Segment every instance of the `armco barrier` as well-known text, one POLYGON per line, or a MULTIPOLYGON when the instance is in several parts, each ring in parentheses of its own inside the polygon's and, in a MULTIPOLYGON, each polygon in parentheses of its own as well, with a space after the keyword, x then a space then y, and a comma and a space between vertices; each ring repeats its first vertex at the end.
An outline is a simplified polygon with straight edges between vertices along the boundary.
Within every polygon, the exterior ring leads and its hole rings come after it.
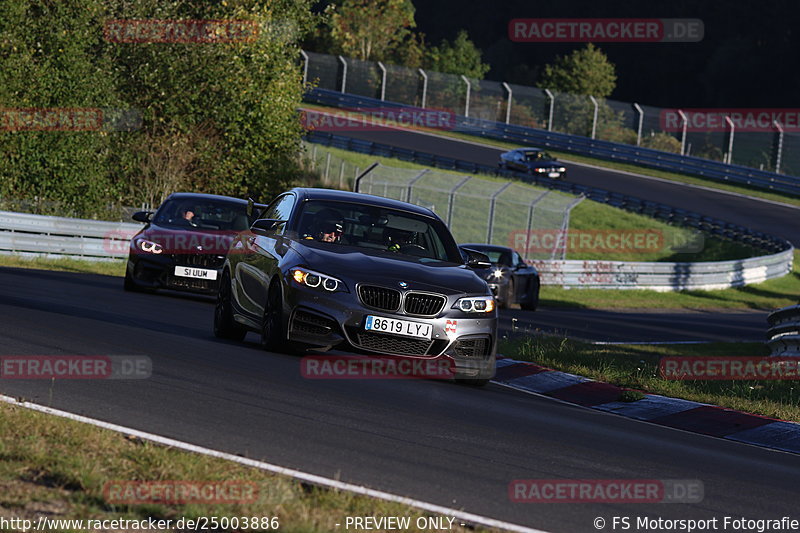
POLYGON ((324 132, 315 131, 308 134, 308 141, 347 150, 378 156, 392 157, 429 166, 465 172, 491 174, 514 178, 541 186, 586 197, 596 201, 655 218, 675 225, 694 228, 711 235, 747 244, 768 252, 765 256, 735 261, 684 263, 651 263, 592 261, 570 261, 536 262, 545 283, 571 287, 617 289, 650 289, 664 291, 696 289, 703 290, 736 287, 781 277, 791 272, 794 248, 784 239, 753 231, 741 226, 666 205, 604 190, 463 161, 324 132))
POLYGON ((143 226, 140 224, 120 223, 46 216, 9 212, 0 212, 0 253, 78 258, 88 260, 105 260, 127 258, 129 239, 143 226))
MULTIPOLYGON (((689 156, 585 137, 478 119, 456 116, 456 131, 476 136, 559 150, 604 160, 628 163, 650 168, 699 176, 718 181, 751 186, 800 196, 800 178, 766 171, 689 156)), ((304 101, 326 106, 351 109, 409 108, 405 105, 321 89, 312 89, 305 94, 304 101)))
POLYGON ((774 312, 769 315, 768 320, 770 327, 768 331, 768 339, 767 343, 773 356, 800 356, 800 305, 790 306, 774 312))

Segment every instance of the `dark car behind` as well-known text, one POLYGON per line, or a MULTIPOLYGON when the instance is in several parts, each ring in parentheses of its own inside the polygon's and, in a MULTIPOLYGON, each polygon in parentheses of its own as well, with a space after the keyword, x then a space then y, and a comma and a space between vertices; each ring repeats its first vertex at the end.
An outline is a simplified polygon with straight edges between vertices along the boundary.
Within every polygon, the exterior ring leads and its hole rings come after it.
POLYGON ((539 274, 536 268, 526 263, 522 257, 512 248, 494 245, 472 243, 460 244, 462 250, 472 250, 480 252, 486 255, 491 263, 491 267, 480 269, 474 271, 486 280, 488 285, 496 297, 499 308, 507 308, 518 303, 523 310, 535 311, 539 301, 540 281, 539 274))
POLYGON ((124 288, 130 291, 169 289, 208 294, 216 294, 226 253, 235 235, 248 229, 250 221, 247 213, 248 201, 225 196, 193 193, 174 193, 165 200, 155 213, 141 211, 133 215, 134 220, 145 223, 144 228, 131 239, 124 288))
POLYGON ((555 158, 543 150, 536 148, 520 148, 503 153, 500 157, 499 167, 507 169, 522 172, 540 175, 555 179, 561 179, 565 177, 566 173, 566 168, 555 158))

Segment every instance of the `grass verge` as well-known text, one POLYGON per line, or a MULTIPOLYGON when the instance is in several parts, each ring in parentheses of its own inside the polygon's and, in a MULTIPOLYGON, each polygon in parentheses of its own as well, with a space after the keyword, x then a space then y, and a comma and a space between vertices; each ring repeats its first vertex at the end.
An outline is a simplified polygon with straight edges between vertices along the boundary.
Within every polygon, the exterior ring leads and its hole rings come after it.
POLYGON ((30 258, 13 255, 0 254, 0 267, 13 267, 31 269, 96 274, 114 276, 125 276, 126 261, 92 261, 64 258, 56 258, 52 259, 42 258, 30 258))
MULTIPOLYGON (((663 379, 659 372, 659 361, 662 357, 747 356, 760 357, 769 355, 769 351, 763 343, 724 343, 685 345, 594 345, 563 338, 540 336, 501 341, 499 352, 510 358, 532 362, 553 369, 580 375, 626 388, 730 408, 765 416, 800 422, 800 381, 676 381, 663 379)), ((634 392, 628 400, 637 400, 634 392)))
MULTIPOLYGON (((144 520, 172 520, 173 527, 180 518, 197 520, 203 517, 278 517, 281 532, 330 532, 344 526, 346 516, 390 516, 409 517, 413 525, 418 518, 429 515, 411 507, 343 492, 308 486, 296 480, 225 461, 157 445, 91 426, 7 404, 0 403, 0 506, 0 517, 36 520, 43 514, 51 519, 144 520), (240 482, 252 484, 254 497, 240 503, 176 505, 156 502, 143 505, 120 504, 109 500, 114 493, 103 489, 108 482, 128 482, 132 481, 240 482)), ((47 529, 51 531, 80 531, 63 525, 47 529)), ((254 529, 224 528, 219 530, 268 531, 267 527, 254 529)), ((455 520, 453 531, 467 532, 455 520)))
MULTIPOLYGON (((741 185, 725 183, 705 178, 658 170, 627 163, 608 161, 556 150, 548 149, 548 152, 567 162, 580 163, 615 170, 664 179, 681 183, 696 185, 792 205, 800 206, 800 198, 778 193, 774 193, 758 188, 741 185)), ((419 128, 407 128, 413 130, 417 129, 440 136, 465 141, 482 144, 508 150, 526 146, 518 144, 480 137, 463 133, 441 130, 430 131, 419 128)), ((303 104, 304 108, 330 112, 336 109, 317 105, 303 104)))

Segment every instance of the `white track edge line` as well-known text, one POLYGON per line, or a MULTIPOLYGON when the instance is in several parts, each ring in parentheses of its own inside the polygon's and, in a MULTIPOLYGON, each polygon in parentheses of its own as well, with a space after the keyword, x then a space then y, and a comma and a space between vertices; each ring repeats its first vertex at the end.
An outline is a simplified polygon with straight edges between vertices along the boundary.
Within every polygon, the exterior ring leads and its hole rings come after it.
POLYGON ((207 448, 146 432, 118 425, 25 401, 21 402, 12 397, 0 395, 0 401, 9 404, 91 425, 119 433, 123 433, 160 444, 191 452, 226 460, 330 488, 347 491, 353 493, 411 506, 423 510, 442 515, 454 517, 474 524, 524 533, 548 533, 548 532, 511 523, 405 497, 308 473, 207 448))

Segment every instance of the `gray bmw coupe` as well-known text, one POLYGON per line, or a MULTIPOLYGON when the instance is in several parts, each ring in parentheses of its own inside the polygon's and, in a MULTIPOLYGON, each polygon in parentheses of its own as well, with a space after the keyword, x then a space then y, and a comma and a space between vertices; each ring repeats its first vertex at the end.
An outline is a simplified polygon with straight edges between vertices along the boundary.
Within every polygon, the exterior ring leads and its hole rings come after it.
POLYGON ((263 346, 269 350, 337 348, 366 354, 448 362, 457 380, 481 386, 494 376, 497 338, 497 313, 495 300, 485 281, 472 270, 491 265, 484 254, 468 250, 466 263, 445 223, 429 209, 381 197, 333 190, 296 188, 277 197, 261 214, 252 227, 235 238, 224 263, 215 312, 214 329, 216 337, 242 340, 248 330, 260 333, 263 346))

